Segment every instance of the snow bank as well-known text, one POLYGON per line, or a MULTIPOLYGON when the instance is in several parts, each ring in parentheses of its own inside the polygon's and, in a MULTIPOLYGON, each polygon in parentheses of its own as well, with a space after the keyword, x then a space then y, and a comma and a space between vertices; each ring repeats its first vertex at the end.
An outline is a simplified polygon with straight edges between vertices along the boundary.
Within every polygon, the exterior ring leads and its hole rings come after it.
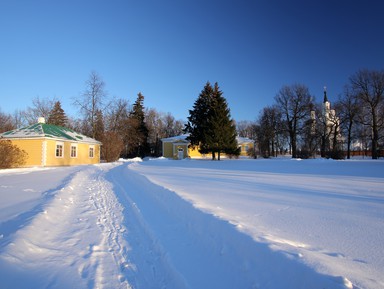
MULTIPOLYGON (((173 162, 162 164, 147 162, 130 168, 144 175, 152 182, 178 194, 197 208, 232 224, 240 231, 248 235, 258 243, 267 244, 270 249, 280 252, 313 269, 317 272, 331 276, 339 276, 348 289, 351 281, 355 287, 368 288, 378 288, 384 286, 384 259, 381 250, 384 239, 384 162, 371 160, 361 161, 305 160, 279 159, 281 160, 228 160, 220 162, 195 161, 189 162, 173 162)), ((284 288, 299 288, 300 283, 293 286, 284 288)))

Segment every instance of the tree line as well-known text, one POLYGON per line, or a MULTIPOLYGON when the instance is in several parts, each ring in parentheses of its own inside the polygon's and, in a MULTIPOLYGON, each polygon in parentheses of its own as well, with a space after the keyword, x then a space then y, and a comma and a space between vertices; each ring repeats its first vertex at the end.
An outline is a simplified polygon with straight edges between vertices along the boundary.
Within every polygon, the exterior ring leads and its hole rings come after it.
POLYGON ((187 122, 177 120, 169 113, 162 113, 153 108, 145 108, 144 103, 145 97, 140 92, 132 105, 125 99, 120 98, 108 99, 104 82, 98 73, 91 72, 85 86, 83 93, 72 102, 79 111, 79 118, 68 117, 62 108, 59 99, 37 98, 32 99, 32 106, 23 111, 18 111, 11 115, 0 112, 0 133, 34 123, 42 115, 48 123, 68 127, 103 142, 102 158, 109 161, 122 157, 160 156, 162 152, 161 147, 161 139, 189 132, 191 145, 198 148, 202 153, 211 153, 213 159, 220 158, 221 153, 237 155, 236 135, 253 139, 258 146, 248 153, 252 156, 260 155, 267 157, 290 152, 293 158, 302 157, 312 157, 319 154, 323 157, 343 158, 345 150, 349 159, 353 147, 365 151, 370 150, 373 159, 377 159, 383 146, 384 128, 384 71, 370 70, 359 70, 349 78, 343 92, 332 105, 335 115, 325 115, 324 105, 322 101, 317 102, 314 96, 304 84, 285 85, 278 92, 272 105, 262 109, 256 121, 235 121, 231 119, 229 107, 217 83, 213 86, 207 82, 190 111, 187 122))
POLYGON ((132 157, 161 156, 162 152, 161 139, 181 134, 183 129, 183 121, 175 119, 171 113, 162 113, 153 108, 144 108, 144 95, 139 92, 134 103, 130 104, 127 99, 119 98, 109 99, 106 92, 105 83, 99 74, 93 70, 86 81, 84 90, 79 97, 73 99, 73 105, 79 110, 78 118, 68 117, 62 108, 59 100, 55 98, 41 98, 37 97, 32 100, 32 106, 22 111, 16 111, 13 115, 0 112, 0 133, 32 124, 37 122, 38 117, 44 117, 47 123, 66 127, 103 142, 101 154, 102 160, 113 161, 121 157, 128 158, 132 157))
POLYGON ((293 158, 301 157, 303 158, 312 157, 319 154, 323 157, 340 158, 350 158, 352 150, 369 151, 373 159, 377 159, 384 148, 383 140, 384 136, 384 71, 370 70, 360 70, 350 76, 343 92, 333 104, 334 115, 326 115, 323 101, 316 102, 315 96, 310 93, 308 88, 302 84, 283 86, 275 97, 273 105, 264 108, 255 122, 244 121, 237 123, 237 130, 240 136, 248 137, 257 140, 259 153, 266 157, 274 156, 287 150, 291 153, 293 158))

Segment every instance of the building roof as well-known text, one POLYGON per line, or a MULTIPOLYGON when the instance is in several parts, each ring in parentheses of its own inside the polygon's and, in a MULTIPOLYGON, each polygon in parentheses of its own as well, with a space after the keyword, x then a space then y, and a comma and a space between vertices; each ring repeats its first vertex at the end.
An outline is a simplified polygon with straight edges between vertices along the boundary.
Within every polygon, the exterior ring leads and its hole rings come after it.
MULTIPOLYGON (((160 139, 164 142, 188 142, 187 137, 190 135, 188 134, 184 134, 182 135, 166 138, 160 139)), ((248 143, 252 143, 255 141, 253 140, 245 137, 241 137, 237 136, 236 139, 238 144, 240 145, 241 144, 248 143)))
POLYGON ((161 139, 162 142, 190 142, 187 139, 187 137, 190 135, 188 134, 185 134, 181 135, 172 137, 164 138, 161 139))
POLYGON ((0 134, 0 137, 11 139, 23 139, 46 138, 58 140, 77 142, 99 144, 101 144, 101 142, 74 131, 68 128, 39 122, 39 123, 34 124, 26 127, 13 130, 0 134))

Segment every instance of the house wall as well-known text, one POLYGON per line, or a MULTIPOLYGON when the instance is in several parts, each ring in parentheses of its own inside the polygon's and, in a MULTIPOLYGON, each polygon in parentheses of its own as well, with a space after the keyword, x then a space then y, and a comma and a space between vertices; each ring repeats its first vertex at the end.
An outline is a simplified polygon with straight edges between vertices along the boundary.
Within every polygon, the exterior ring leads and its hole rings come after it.
POLYGON ((248 156, 247 151, 248 149, 252 149, 254 148, 254 144, 252 143, 241 143, 243 144, 239 145, 241 149, 240 154, 240 156, 248 156))
POLYGON ((73 165, 94 164, 100 163, 100 145, 96 144, 92 145, 84 143, 78 143, 66 141, 47 140, 46 161, 46 166, 69 166, 73 165), (59 142, 63 143, 63 157, 56 157, 56 144, 59 142), (71 157, 71 145, 77 146, 77 152, 76 157, 71 157), (89 157, 89 150, 90 146, 94 146, 94 158, 89 157))
POLYGON ((42 165, 42 140, 40 139, 17 139, 13 140, 12 138, 12 144, 16 145, 19 148, 25 151, 28 155, 25 166, 38 166, 42 165))
MULTIPOLYGON (((188 143, 179 143, 167 142, 163 142, 163 156, 167 158, 171 158, 176 159, 178 158, 178 149, 183 147, 184 151, 184 158, 188 157, 193 158, 211 158, 211 154, 203 155, 198 151, 198 147, 192 148, 193 147, 188 147, 188 143)), ((240 156, 248 156, 247 153, 247 149, 255 147, 254 146, 254 142, 249 142, 251 143, 243 143, 239 145, 241 149, 240 154, 240 156)), ((221 153, 221 157, 225 157, 225 153, 221 153)))
POLYGON ((173 147, 173 152, 174 152, 173 154, 175 159, 178 159, 178 150, 181 149, 183 150, 183 158, 187 158, 188 156, 188 144, 174 144, 173 147))
POLYGON ((175 159, 178 159, 178 151, 179 149, 183 149, 183 158, 184 158, 188 157, 188 144, 186 143, 180 143, 164 142, 163 145, 163 157, 175 159))
POLYGON ((189 148, 188 149, 188 153, 189 157, 194 158, 202 158, 206 156, 207 155, 203 155, 198 151, 198 147, 193 148, 191 147, 189 148))
POLYGON ((78 143, 67 141, 59 141, 48 139, 11 139, 12 143, 28 153, 28 157, 25 165, 26 167, 35 166, 65 166, 89 164, 95 164, 100 163, 100 144, 94 144, 78 143), (63 157, 56 157, 56 144, 59 142, 63 144, 63 157), (76 144, 77 148, 77 157, 71 157, 71 144, 76 144), (94 158, 89 157, 89 147, 94 146, 94 158))
POLYGON ((163 142, 163 157, 168 158, 173 158, 173 143, 167 142, 163 142))

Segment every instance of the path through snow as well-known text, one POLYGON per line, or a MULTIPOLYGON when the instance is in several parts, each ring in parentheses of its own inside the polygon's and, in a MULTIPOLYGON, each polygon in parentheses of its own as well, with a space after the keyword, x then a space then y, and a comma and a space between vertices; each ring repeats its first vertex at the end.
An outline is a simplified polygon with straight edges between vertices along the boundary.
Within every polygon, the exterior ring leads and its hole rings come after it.
MULTIPOLYGON (((274 249, 280 240, 273 234, 273 240, 259 239, 240 226, 248 224, 242 223, 229 211, 215 216, 215 211, 208 208, 215 202, 208 202, 199 193, 217 190, 227 193, 224 188, 214 186, 222 182, 210 168, 201 169, 187 182, 188 172, 192 174, 193 168, 181 167, 180 181, 184 178, 186 187, 177 188, 181 183, 173 182, 176 193, 165 178, 162 185, 156 175, 158 169, 172 170, 172 166, 155 165, 147 167, 133 163, 119 163, 35 172, 24 175, 25 183, 23 188, 10 189, 17 186, 13 173, 0 175, 0 194, 2 198, 26 190, 34 191, 35 200, 19 206, 19 215, 14 214, 17 203, 16 198, 11 202, 15 208, 6 210, 0 222, 0 289, 15 288, 163 288, 313 288, 358 288, 343 276, 322 273, 302 258, 299 243, 290 244, 298 249, 293 250, 283 246, 274 249), (61 177, 50 181, 44 186, 34 181, 57 170, 61 177), (197 175, 200 183, 192 183, 197 175), (194 191, 198 200, 192 198, 194 191)), ((247 190, 253 186, 248 184, 248 189, 238 185, 251 180, 245 172, 239 172, 236 187, 247 190)), ((227 201, 242 200, 245 209, 244 195, 227 201)), ((225 171, 220 171, 221 176, 225 176, 225 171)), ((219 213, 224 208, 215 208, 219 213)), ((372 280, 377 285, 380 280, 372 280)), ((232 208, 240 207, 232 204, 232 208)))
POLYGON ((123 236, 124 229, 121 224, 123 219, 122 208, 118 202, 109 183, 104 180, 105 167, 92 166, 86 167, 72 175, 70 179, 62 184, 61 188, 53 192, 53 197, 43 206, 41 211, 33 210, 30 214, 36 213, 28 223, 17 229, 15 234, 2 239, 2 243, 8 243, 5 247, 1 248, 0 273, 1 288, 129 288, 128 282, 125 278, 123 271, 130 271, 130 265, 126 259, 126 252, 129 248, 123 236))

